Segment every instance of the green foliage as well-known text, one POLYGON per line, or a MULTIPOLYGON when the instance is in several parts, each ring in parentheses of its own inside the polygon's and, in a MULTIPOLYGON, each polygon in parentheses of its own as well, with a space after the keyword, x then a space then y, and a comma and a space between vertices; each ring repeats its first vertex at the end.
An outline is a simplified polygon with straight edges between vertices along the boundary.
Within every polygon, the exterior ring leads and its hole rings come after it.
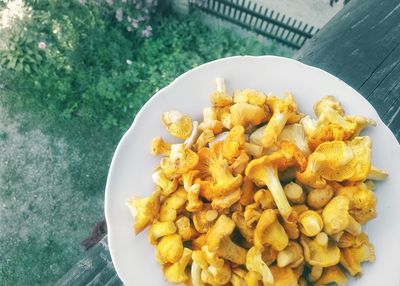
POLYGON ((12 81, 8 82, 7 87, 14 90, 21 104, 29 108, 45 108, 56 117, 70 118, 75 116, 86 122, 93 122, 107 128, 118 126, 122 131, 127 127, 138 110, 155 92, 173 80, 178 75, 198 65, 217 58, 240 54, 279 54, 275 44, 269 47, 255 38, 241 39, 228 30, 208 28, 195 17, 180 19, 175 15, 156 14, 151 23, 154 35, 146 40, 140 33, 131 33, 115 24, 115 15, 106 8, 87 3, 83 5, 73 1, 41 1, 31 0, 34 9, 32 19, 24 21, 23 26, 28 28, 16 27, 9 45, 9 50, 5 54, 4 67, 12 72, 12 81), (46 49, 39 49, 37 44, 42 41, 46 43, 46 49))

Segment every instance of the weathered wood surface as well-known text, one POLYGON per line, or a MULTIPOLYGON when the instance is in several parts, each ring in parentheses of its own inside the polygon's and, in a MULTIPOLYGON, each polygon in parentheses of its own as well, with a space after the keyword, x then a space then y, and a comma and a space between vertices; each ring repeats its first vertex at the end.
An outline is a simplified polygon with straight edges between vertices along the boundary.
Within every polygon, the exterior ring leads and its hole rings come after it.
POLYGON ((57 282, 55 286, 80 286, 82 285, 101 286, 105 285, 110 286, 116 286, 123 285, 116 273, 113 266, 109 252, 107 242, 107 237, 104 237, 99 243, 87 251, 84 257, 57 282))
POLYGON ((360 92, 374 107, 380 116, 399 140, 400 134, 400 0, 352 0, 345 8, 336 15, 333 19, 296 54, 295 58, 307 64, 319 67, 331 73, 341 79, 360 92))
MULTIPOLYGON (((305 63, 319 67, 339 77, 357 90, 371 102, 378 112, 383 120, 391 129, 398 139, 400 135, 400 24, 400 3, 396 0, 353 0, 340 12, 311 40, 297 53, 295 57, 305 63)), ((87 252, 84 258, 60 279, 56 285, 62 286, 99 285, 122 285, 113 267, 105 237, 98 244, 87 252)))

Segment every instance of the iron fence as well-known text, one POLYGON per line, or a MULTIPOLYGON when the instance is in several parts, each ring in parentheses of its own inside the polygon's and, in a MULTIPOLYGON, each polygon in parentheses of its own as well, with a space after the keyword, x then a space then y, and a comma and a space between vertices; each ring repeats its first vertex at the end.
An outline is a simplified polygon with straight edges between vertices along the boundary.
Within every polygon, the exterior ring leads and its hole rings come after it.
POLYGON ((235 24, 243 28, 254 32, 296 49, 300 49, 308 39, 312 37, 319 30, 314 27, 286 16, 280 13, 258 5, 248 0, 192 0, 190 3, 190 10, 197 9, 235 24))

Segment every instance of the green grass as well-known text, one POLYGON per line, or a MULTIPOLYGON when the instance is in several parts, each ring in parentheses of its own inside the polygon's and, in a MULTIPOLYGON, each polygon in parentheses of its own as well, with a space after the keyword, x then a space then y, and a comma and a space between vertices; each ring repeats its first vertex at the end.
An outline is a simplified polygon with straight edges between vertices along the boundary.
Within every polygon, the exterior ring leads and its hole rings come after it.
POLYGON ((78 54, 82 47, 77 46, 64 54, 64 60, 74 68, 69 72, 60 72, 61 67, 55 70, 54 59, 48 58, 49 63, 42 63, 37 74, 16 73, 9 76, 4 89, 0 89, 0 196, 0 285, 53 285, 83 254, 79 244, 84 237, 90 234, 91 227, 103 218, 103 196, 107 173, 113 152, 122 134, 129 126, 140 107, 156 92, 180 74, 205 62, 222 57, 241 54, 261 55, 266 54, 281 54, 279 47, 275 45, 266 45, 255 38, 241 39, 230 31, 210 29, 196 19, 179 19, 174 15, 158 15, 153 22, 154 37, 137 43, 125 37, 123 33, 107 28, 86 36, 86 41, 100 44, 101 52, 95 54, 97 58, 81 62, 78 54), (116 34, 111 37, 115 42, 110 45, 104 37, 111 31, 116 34), (126 64, 126 59, 133 60, 131 65, 126 64), (129 46, 117 48, 124 44, 129 46))

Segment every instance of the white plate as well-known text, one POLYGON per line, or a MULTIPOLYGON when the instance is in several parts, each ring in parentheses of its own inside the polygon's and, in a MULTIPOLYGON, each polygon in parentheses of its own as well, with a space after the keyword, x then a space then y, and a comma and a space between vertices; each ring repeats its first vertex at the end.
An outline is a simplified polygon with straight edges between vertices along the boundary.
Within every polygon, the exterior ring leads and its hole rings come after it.
POLYGON ((376 263, 363 265, 364 273, 360 279, 352 280, 350 285, 377 285, 396 286, 400 285, 400 270, 399 266, 400 248, 400 178, 400 147, 394 136, 381 120, 372 106, 357 92, 341 80, 322 70, 301 63, 291 59, 271 56, 254 57, 246 56, 238 56, 214 61, 200 66, 180 76, 168 86, 161 90, 146 103, 137 115, 132 125, 122 138, 115 152, 108 175, 105 198, 105 212, 108 225, 108 239, 110 251, 115 268, 122 281, 127 285, 168 285, 163 278, 161 270, 154 257, 154 247, 147 242, 147 231, 135 237, 132 231, 133 220, 125 203, 132 196, 148 196, 154 189, 151 175, 159 159, 152 156, 149 151, 151 139, 156 136, 162 136, 168 140, 172 140, 160 123, 160 116, 163 111, 178 110, 200 120, 202 108, 210 105, 209 96, 215 89, 215 77, 220 76, 225 77, 228 90, 250 88, 281 94, 285 91, 293 92, 300 110, 311 115, 313 103, 323 95, 334 95, 343 105, 348 114, 357 114, 371 117, 377 121, 377 127, 368 129, 364 134, 372 136, 373 146, 373 164, 388 171, 391 177, 385 182, 378 184, 376 192, 378 199, 378 217, 364 227, 376 249, 376 263))

